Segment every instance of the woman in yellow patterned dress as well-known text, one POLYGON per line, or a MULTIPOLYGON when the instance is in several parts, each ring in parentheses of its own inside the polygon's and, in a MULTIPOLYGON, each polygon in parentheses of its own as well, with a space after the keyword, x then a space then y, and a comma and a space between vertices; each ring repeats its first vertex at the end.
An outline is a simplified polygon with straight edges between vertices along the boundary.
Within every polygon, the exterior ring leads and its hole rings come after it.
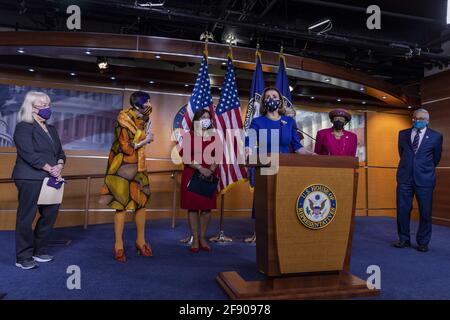
POLYGON ((130 210, 134 212, 137 231, 136 249, 139 255, 146 256, 152 256, 151 246, 145 241, 145 227, 146 215, 145 208, 150 196, 150 190, 148 177, 145 165, 145 146, 153 141, 153 136, 150 132, 150 123, 149 116, 152 111, 149 93, 138 91, 131 94, 130 101, 131 107, 123 110, 119 113, 115 130, 115 138, 109 156, 105 182, 101 191, 101 202, 116 210, 114 222, 115 226, 115 261, 126 262, 123 240, 123 233, 126 211, 130 210))

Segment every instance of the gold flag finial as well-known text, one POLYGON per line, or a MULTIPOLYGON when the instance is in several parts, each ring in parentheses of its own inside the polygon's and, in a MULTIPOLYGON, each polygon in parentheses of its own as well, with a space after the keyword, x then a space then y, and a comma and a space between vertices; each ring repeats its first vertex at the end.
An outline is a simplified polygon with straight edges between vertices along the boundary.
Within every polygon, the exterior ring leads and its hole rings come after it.
POLYGON ((204 53, 206 56, 207 58, 208 54, 208 44, 209 40, 214 40, 214 37, 212 33, 208 31, 206 31, 201 34, 200 38, 201 42, 203 39, 205 42, 205 48, 204 53))
POLYGON ((229 47, 229 52, 227 56, 229 58, 233 59, 232 46, 237 44, 237 40, 235 36, 231 33, 226 36, 225 40, 229 47))

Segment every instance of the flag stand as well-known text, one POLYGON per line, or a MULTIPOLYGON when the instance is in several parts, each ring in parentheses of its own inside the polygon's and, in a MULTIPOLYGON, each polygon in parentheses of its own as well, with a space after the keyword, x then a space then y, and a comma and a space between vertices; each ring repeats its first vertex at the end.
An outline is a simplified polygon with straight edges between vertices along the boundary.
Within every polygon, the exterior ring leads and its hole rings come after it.
POLYGON ((221 194, 221 199, 220 218, 219 231, 217 235, 209 239, 210 242, 220 243, 223 244, 228 243, 233 241, 231 237, 227 237, 223 229, 224 209, 224 194, 221 194))
POLYGON ((190 245, 188 246, 192 245, 193 239, 193 235, 191 235, 187 236, 187 237, 180 240, 179 241, 181 244, 190 245))

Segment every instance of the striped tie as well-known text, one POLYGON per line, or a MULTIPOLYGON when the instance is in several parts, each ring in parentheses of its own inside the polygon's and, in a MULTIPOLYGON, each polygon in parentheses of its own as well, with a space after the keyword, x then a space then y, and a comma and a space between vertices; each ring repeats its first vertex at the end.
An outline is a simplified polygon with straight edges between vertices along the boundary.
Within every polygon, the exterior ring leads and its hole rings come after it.
POLYGON ((413 149, 414 153, 416 153, 419 146, 420 136, 421 130, 417 130, 416 133, 415 137, 414 135, 413 145, 413 149))

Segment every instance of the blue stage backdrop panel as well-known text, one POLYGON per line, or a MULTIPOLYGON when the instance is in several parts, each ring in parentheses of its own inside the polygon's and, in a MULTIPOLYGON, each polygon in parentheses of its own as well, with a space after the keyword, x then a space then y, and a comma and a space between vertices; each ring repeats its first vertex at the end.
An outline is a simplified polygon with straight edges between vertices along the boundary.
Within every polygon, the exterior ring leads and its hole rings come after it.
POLYGON ((39 88, 35 87, 0 84, 0 147, 14 146, 13 135, 17 120, 17 115, 25 96, 28 91, 39 91, 47 93, 52 100, 51 105, 53 109, 52 117, 48 122, 56 126, 65 150, 87 150, 108 151, 113 141, 114 128, 117 116, 123 106, 123 94, 118 94, 91 92, 87 92, 55 88, 39 88))

